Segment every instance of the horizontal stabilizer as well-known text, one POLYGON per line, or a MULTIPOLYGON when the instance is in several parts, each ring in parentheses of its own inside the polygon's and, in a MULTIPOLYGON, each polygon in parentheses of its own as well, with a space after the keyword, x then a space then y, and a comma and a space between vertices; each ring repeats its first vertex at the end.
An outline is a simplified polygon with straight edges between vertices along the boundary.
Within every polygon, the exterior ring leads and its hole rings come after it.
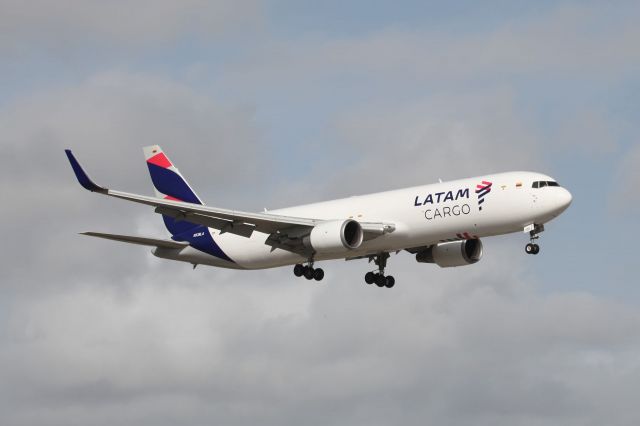
POLYGON ((85 232, 81 235, 84 235, 112 240, 122 242, 147 246, 159 247, 177 249, 187 247, 189 244, 185 242, 179 242, 171 240, 150 238, 124 235, 90 232, 85 232))

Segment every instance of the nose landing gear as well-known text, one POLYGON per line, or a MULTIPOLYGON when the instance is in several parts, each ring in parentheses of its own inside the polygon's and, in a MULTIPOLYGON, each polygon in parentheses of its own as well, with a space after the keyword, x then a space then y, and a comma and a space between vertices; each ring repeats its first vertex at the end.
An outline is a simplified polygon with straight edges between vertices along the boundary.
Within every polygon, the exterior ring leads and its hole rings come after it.
POLYGON ((534 224, 526 227, 524 232, 529 231, 530 238, 530 242, 525 247, 525 253, 535 255, 540 252, 540 246, 534 242, 539 239, 539 234, 545 230, 543 225, 534 224))
POLYGON ((391 256, 385 252, 375 256, 371 256, 370 261, 373 260, 379 268, 377 273, 373 271, 369 272, 365 275, 365 282, 368 284, 375 284, 381 288, 383 287, 390 288, 394 287, 395 283, 395 279, 392 275, 385 276, 384 272, 386 265, 387 259, 391 256))
POLYGON ((529 243, 525 246, 525 250, 527 254, 532 254, 534 255, 539 253, 540 249, 539 244, 529 243))

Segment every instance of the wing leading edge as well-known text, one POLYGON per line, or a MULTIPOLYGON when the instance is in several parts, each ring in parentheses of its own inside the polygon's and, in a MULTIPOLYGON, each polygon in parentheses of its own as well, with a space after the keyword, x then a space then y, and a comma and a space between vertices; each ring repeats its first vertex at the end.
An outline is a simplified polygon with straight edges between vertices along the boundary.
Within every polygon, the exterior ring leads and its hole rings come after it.
MULTIPOLYGON (((222 233, 227 232, 249 238, 254 230, 275 236, 283 236, 289 233, 298 234, 312 228, 324 220, 277 215, 266 213, 253 213, 219 208, 185 202, 147 196, 112 190, 96 184, 88 175, 70 150, 65 151, 78 181, 87 190, 122 199, 155 207, 155 212, 164 215, 170 216, 177 220, 203 225, 218 230, 222 233)), ((395 225, 387 223, 368 223, 361 223, 367 240, 395 231, 395 225)), ((273 239, 269 237, 265 243, 269 244, 273 239)))

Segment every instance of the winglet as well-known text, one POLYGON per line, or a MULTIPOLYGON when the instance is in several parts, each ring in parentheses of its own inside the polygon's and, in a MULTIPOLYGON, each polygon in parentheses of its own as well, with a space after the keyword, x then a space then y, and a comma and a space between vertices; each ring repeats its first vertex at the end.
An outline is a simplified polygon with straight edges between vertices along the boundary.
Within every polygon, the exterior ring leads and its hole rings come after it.
POLYGON ((97 185, 92 181, 82 167, 73 154, 70 149, 64 149, 73 170, 79 183, 86 189, 93 192, 107 192, 107 189, 97 185))

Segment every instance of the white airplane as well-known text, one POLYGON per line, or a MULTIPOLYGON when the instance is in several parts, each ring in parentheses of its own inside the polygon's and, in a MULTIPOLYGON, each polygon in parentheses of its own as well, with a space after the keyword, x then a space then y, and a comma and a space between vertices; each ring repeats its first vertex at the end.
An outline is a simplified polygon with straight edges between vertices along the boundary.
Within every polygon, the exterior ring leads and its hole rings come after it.
POLYGON ((132 194, 113 190, 94 184, 69 149, 66 153, 79 183, 87 190, 151 206, 162 216, 172 239, 166 239, 88 232, 82 234, 117 241, 154 247, 151 253, 160 258, 188 262, 195 267, 200 264, 235 269, 262 269, 292 265, 296 276, 319 281, 324 278, 324 270, 314 267, 314 262, 335 259, 368 259, 375 262, 376 269, 365 274, 366 283, 389 288, 394 287, 395 279, 384 273, 390 253, 405 250, 415 255, 418 262, 436 264, 441 267, 462 266, 477 263, 484 253, 480 238, 516 232, 528 232, 530 241, 526 246, 526 254, 537 254, 540 248, 536 242, 546 223, 561 214, 571 203, 572 195, 549 176, 530 172, 509 172, 439 183, 276 210, 252 213, 205 206, 160 147, 155 145, 143 148, 154 188, 156 197, 132 194))

